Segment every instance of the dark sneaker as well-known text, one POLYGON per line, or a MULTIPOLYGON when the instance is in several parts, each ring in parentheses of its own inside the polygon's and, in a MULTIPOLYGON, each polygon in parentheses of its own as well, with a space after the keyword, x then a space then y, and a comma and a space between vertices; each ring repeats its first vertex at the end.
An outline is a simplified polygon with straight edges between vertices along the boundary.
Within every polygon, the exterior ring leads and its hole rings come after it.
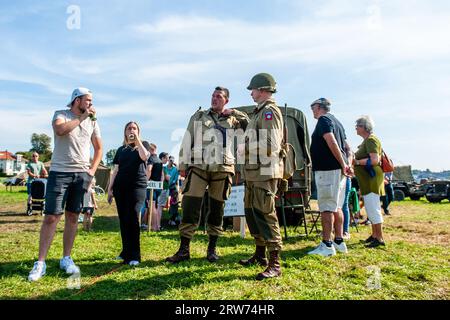
POLYGON ((369 243, 366 247, 369 248, 375 248, 379 246, 385 246, 385 242, 383 241, 379 241, 378 239, 374 239, 373 241, 369 243))
POLYGON ((366 243, 370 243, 375 240, 375 238, 371 236, 367 238, 364 242, 366 243))

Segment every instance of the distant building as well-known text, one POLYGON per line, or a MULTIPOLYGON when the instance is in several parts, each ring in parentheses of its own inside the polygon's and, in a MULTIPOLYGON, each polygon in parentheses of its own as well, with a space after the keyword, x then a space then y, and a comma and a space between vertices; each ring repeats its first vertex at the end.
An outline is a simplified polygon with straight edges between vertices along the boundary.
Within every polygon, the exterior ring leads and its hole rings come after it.
POLYGON ((4 173, 9 176, 12 176, 25 171, 27 162, 26 160, 22 158, 22 155, 15 155, 10 152, 6 151, 0 151, 0 173, 4 173))

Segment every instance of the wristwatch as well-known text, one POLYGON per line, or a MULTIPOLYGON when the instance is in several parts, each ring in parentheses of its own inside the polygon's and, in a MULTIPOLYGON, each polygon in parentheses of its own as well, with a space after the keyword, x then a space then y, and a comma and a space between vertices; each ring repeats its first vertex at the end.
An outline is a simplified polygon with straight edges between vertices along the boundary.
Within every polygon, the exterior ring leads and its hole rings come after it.
POLYGON ((356 162, 356 165, 360 165, 360 164, 359 160, 356 160, 355 164, 356 162))

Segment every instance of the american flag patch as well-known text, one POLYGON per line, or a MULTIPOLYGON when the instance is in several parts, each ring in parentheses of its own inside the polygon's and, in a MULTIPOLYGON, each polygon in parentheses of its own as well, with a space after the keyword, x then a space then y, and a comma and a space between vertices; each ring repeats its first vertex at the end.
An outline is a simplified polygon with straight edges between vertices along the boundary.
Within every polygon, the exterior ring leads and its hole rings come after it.
POLYGON ((265 113, 265 120, 273 120, 273 113, 270 111, 269 111, 265 113))

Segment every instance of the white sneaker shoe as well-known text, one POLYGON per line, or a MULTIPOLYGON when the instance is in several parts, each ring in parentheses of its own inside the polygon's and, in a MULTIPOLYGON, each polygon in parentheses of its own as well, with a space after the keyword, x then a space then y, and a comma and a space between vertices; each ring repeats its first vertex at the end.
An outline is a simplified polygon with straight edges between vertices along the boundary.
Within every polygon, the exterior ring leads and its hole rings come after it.
POLYGON ((344 233, 342 238, 345 240, 350 240, 351 236, 350 233, 346 232, 344 233))
POLYGON ((60 260, 60 268, 66 272, 68 274, 73 274, 80 273, 80 270, 78 266, 76 266, 71 257, 65 257, 60 260))
POLYGON ((34 264, 33 268, 30 272, 28 278, 28 280, 32 282, 35 281, 39 280, 40 278, 46 274, 46 263, 42 261, 36 261, 34 264))
POLYGON ((327 247, 325 243, 321 242, 319 246, 315 249, 307 253, 312 255, 315 254, 325 256, 325 257, 332 256, 336 255, 336 251, 334 247, 335 246, 327 247))
POLYGON ((131 266, 135 266, 139 265, 139 261, 133 260, 129 262, 130 267, 131 266))
POLYGON ((348 250, 345 242, 343 242, 340 244, 339 245, 333 241, 333 244, 332 242, 334 249, 335 247, 335 250, 341 253, 346 253, 344 254, 348 253, 348 250))

